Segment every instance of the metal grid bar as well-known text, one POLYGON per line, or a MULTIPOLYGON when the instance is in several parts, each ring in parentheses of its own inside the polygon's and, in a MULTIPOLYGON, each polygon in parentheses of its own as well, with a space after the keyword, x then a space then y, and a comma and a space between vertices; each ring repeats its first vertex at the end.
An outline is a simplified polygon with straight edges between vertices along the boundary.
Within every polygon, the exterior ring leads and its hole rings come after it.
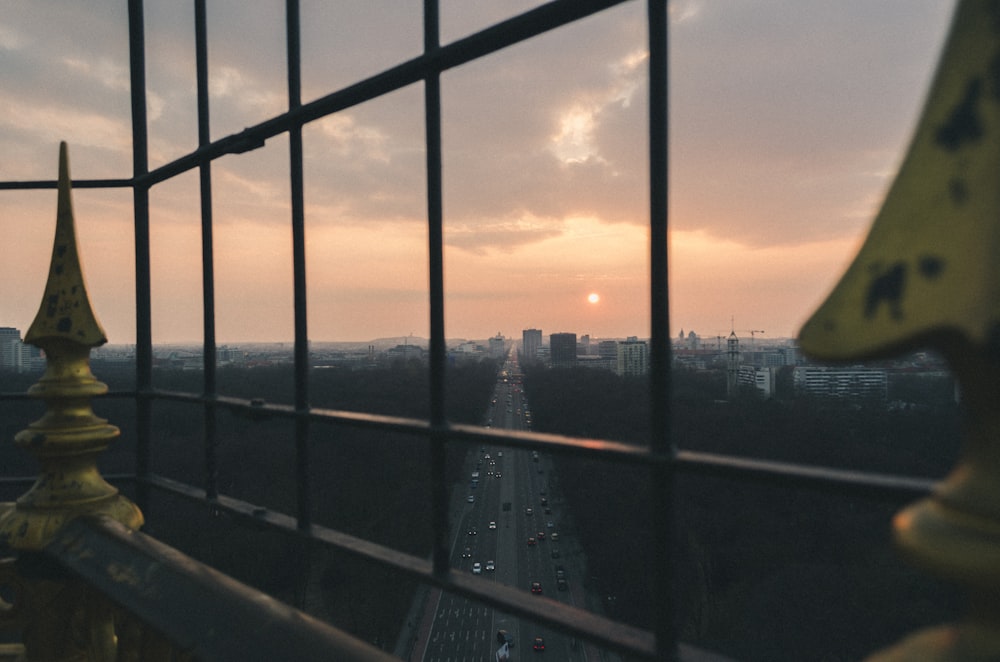
MULTIPOLYGON (((445 372, 446 350, 444 324, 443 245, 443 203, 442 178, 440 75, 438 71, 428 70, 424 81, 425 91, 426 175, 427 196, 429 296, 430 320, 430 437, 431 455, 433 558, 434 572, 440 576, 448 572, 449 559, 448 489, 446 483, 446 453, 448 437, 446 433, 445 372)), ((424 48, 426 56, 431 57, 439 50, 439 17, 437 0, 424 0, 424 48)))
MULTIPOLYGON (((211 499, 218 495, 217 437, 217 419, 215 406, 211 399, 217 394, 217 355, 215 325, 214 259, 213 242, 213 220, 211 162, 205 162, 199 165, 202 255, 203 329, 203 391, 207 397, 204 407, 204 449, 205 469, 203 478, 206 492, 211 499)), ((199 147, 211 142, 208 76, 208 48, 206 0, 195 0, 195 27, 198 135, 199 147)))
MULTIPOLYGON (((648 468, 655 488, 652 506, 657 558, 653 580, 659 595, 672 594, 673 481, 678 474, 705 476, 879 498, 907 498, 929 494, 934 481, 676 450, 670 435, 670 368, 667 242, 668 162, 667 13, 666 0, 647 0, 649 43, 649 87, 651 374, 651 447, 645 449, 615 442, 547 434, 503 432, 447 422, 444 394, 445 337, 444 328, 440 73, 626 1, 622 0, 557 0, 447 45, 439 46, 437 0, 424 1, 424 52, 417 57, 305 105, 301 104, 298 0, 286 0, 289 111, 212 143, 208 128, 207 55, 204 0, 195 0, 198 83, 199 147, 195 151, 150 172, 148 168, 143 0, 129 0, 133 167, 132 179, 82 180, 72 183, 76 188, 133 188, 136 258, 137 388, 127 396, 136 398, 138 435, 136 485, 140 506, 148 512, 150 488, 213 505, 234 516, 356 554, 399 570, 421 581, 539 621, 625 653, 651 659, 677 659, 678 649, 673 600, 659 600, 652 633, 570 607, 538 600, 525 601, 521 591, 507 587, 499 590, 448 568, 447 486, 445 482, 445 449, 448 444, 500 443, 515 448, 536 449, 648 468), (302 138, 302 125, 422 80, 425 88, 431 348, 431 412, 428 421, 309 407, 302 138), (289 133, 292 210, 296 374, 294 406, 263 404, 217 395, 215 377, 214 278, 212 256, 211 160, 261 146, 267 138, 289 133), (433 555, 430 562, 310 523, 308 468, 309 426, 316 423, 385 430, 431 441, 433 555), (203 395, 162 391, 153 388, 150 284, 149 188, 197 167, 201 175, 206 371, 203 395), (214 462, 215 412, 221 407, 294 420, 299 488, 297 517, 274 513, 217 493, 214 462), (149 459, 151 408, 155 399, 201 405, 206 413, 206 489, 200 489, 151 474, 149 459)), ((0 182, 0 190, 56 188, 55 181, 0 182)), ((0 485, 23 485, 26 479, 2 478, 0 485)), ((23 394, 0 394, 4 398, 20 398, 23 394)))
MULTIPOLYGON (((669 320, 668 257, 668 90, 667 7, 664 1, 649 0, 647 4, 649 115, 648 133, 650 189, 650 316, 651 320, 650 429, 651 450, 654 455, 671 458, 677 453, 670 432, 670 368, 671 362, 669 320)), ((650 467, 651 513, 653 520, 653 555, 652 581, 656 595, 673 596, 674 592, 674 466, 673 462, 657 462, 650 467)), ((658 660, 676 660, 678 655, 676 599, 653 600, 653 627, 656 635, 658 660)))
MULTIPOLYGON (((130 88, 133 150, 133 202, 135 259, 136 337, 137 438, 136 471, 141 478, 150 474, 151 413, 152 403, 148 395, 152 388, 151 274, 150 266, 149 186, 140 182, 148 171, 148 131, 146 103, 144 11, 142 0, 128 0, 130 70, 130 88)), ((144 512, 149 513, 148 493, 140 481, 137 491, 137 503, 144 512)))
MULTIPOLYGON (((295 379, 294 384, 296 409, 303 412, 309 408, 309 362, 305 241, 303 151, 302 125, 296 124, 289 128, 290 187, 293 260, 294 354, 295 379)), ((296 451, 296 498, 299 529, 308 530, 311 520, 309 453, 309 421, 305 418, 297 418, 295 427, 296 451)), ((294 110, 301 106, 300 12, 298 0, 287 0, 286 7, 288 109, 294 110)))

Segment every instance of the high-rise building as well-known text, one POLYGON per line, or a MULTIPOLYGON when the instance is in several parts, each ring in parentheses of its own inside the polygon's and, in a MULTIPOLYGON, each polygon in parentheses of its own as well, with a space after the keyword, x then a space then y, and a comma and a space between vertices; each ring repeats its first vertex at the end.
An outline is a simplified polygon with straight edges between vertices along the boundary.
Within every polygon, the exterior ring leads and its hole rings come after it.
POLYGON ((733 330, 727 340, 727 398, 731 400, 735 399, 738 394, 738 375, 741 359, 739 345, 739 339, 733 330))
POLYGON ((506 353, 506 343, 504 338, 500 332, 498 331, 497 335, 489 339, 489 356, 492 358, 503 358, 506 353))
POLYGON ((622 376, 634 376, 647 374, 648 368, 648 344, 644 341, 640 341, 633 336, 622 342, 618 342, 616 348, 616 373, 622 376))
POLYGON ((31 357, 30 346, 25 345, 22 341, 19 329, 10 327, 0 327, 0 370, 22 372, 27 369, 31 357))
POLYGON ((577 350, 575 333, 555 333, 550 335, 550 358, 552 367, 570 367, 576 365, 576 354, 577 350))
POLYGON ((875 398, 883 400, 887 399, 888 385, 887 370, 881 369, 856 367, 842 368, 823 366, 801 366, 793 369, 793 382, 796 392, 830 397, 853 398, 875 398))
POLYGON ((538 329, 526 329, 522 331, 522 360, 527 361, 533 361, 539 359, 539 349, 541 346, 542 331, 538 329))

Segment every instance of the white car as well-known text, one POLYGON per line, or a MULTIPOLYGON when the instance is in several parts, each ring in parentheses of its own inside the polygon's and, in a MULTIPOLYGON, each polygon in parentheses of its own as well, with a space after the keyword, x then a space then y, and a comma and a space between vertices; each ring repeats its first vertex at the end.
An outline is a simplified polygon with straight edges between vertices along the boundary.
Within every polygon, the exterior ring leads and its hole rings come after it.
POLYGON ((492 560, 487 560, 485 569, 488 571, 495 571, 495 562, 492 560))
POLYGON ((475 562, 472 567, 472 573, 475 574, 481 574, 482 572, 482 564, 479 562, 475 562))
POLYGON ((488 528, 491 529, 496 529, 497 527, 496 522, 494 521, 490 521, 489 524, 488 528))
POLYGON ((473 495, 469 495, 467 498, 467 502, 470 503, 474 503, 475 501, 475 496, 473 495))

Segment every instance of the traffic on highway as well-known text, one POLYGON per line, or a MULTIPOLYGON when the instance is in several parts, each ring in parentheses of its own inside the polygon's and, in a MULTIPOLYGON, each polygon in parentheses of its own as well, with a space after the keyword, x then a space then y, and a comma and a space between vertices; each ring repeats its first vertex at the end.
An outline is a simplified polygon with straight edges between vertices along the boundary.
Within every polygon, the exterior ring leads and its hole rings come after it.
MULTIPOLYGON (((551 459, 536 451, 483 446, 470 452, 466 460, 466 481, 456 487, 456 509, 451 565, 492 582, 523 588, 527 600, 545 596, 584 608, 585 595, 580 581, 585 563, 581 552, 564 523, 571 521, 562 500, 550 485, 551 459)), ((420 659, 432 662, 478 661, 489 662, 540 655, 560 660, 586 660, 595 660, 595 651, 572 638, 467 599, 442 592, 427 608, 435 610, 433 625, 422 647, 418 647, 420 659)), ((514 430, 530 430, 532 415, 515 361, 508 361, 500 372, 484 426, 514 430)))

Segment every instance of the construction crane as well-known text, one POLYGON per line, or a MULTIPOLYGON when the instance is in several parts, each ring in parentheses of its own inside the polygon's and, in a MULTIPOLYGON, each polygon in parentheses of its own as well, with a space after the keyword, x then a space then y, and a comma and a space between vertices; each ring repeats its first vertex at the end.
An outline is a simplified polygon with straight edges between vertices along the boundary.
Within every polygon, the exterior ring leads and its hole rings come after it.
POLYGON ((763 330, 743 330, 744 333, 751 333, 751 346, 754 347, 755 345, 755 334, 763 334, 766 332, 763 330))

